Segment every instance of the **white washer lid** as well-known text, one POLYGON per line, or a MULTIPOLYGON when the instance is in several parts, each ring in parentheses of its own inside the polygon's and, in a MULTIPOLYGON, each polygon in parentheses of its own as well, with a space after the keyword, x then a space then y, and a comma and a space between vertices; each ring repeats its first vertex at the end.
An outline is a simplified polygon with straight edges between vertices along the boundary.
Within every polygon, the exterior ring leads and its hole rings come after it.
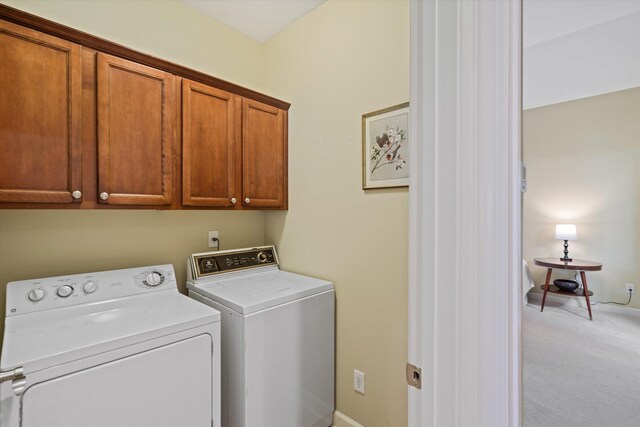
POLYGON ((188 283, 188 288, 242 314, 249 314, 302 298, 333 289, 333 284, 328 281, 279 270, 273 270, 252 274, 245 274, 204 282, 200 282, 196 284, 188 283))
POLYGON ((170 290, 103 301, 6 317, 3 347, 0 370, 10 370, 22 366, 25 374, 152 339, 219 321, 221 316, 217 310, 197 302, 179 293, 175 290, 170 290))

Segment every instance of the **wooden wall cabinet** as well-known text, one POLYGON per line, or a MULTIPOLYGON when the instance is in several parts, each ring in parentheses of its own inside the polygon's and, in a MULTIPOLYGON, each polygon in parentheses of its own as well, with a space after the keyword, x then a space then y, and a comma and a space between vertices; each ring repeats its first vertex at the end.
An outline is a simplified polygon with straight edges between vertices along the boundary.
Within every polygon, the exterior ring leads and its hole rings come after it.
POLYGON ((225 91, 185 79, 182 83, 182 204, 187 206, 237 207, 240 196, 241 172, 241 98, 225 91))
POLYGON ((205 206, 286 209, 286 111, 188 80, 182 80, 182 182, 183 206, 205 206))
POLYGON ((171 74, 106 54, 97 53, 97 108, 98 130, 98 197, 102 203, 132 205, 167 205, 172 203, 174 194, 176 135, 175 118, 175 77, 171 74))
POLYGON ((254 100, 244 99, 243 104, 243 171, 242 175, 243 191, 243 206, 248 207, 286 209, 287 193, 286 171, 287 167, 287 156, 286 132, 287 112, 282 110, 254 100))
POLYGON ((0 20, 0 202, 68 203, 80 201, 82 196, 81 141, 81 122, 82 86, 81 49, 80 45, 0 20))
POLYGON ((238 209, 287 209, 287 103, 199 72, 127 48, 0 4, 0 208, 46 207, 107 208, 126 207, 168 209, 213 208, 238 209))

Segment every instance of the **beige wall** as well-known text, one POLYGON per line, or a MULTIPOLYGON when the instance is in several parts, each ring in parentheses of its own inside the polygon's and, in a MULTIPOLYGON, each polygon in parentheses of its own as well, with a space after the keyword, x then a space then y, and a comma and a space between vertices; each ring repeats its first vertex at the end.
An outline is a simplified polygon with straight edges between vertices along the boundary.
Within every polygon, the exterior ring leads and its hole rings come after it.
MULTIPOLYGON (((524 111, 523 121, 524 143, 524 159, 528 168, 528 190, 524 198, 524 257, 531 263, 533 257, 562 256, 562 241, 554 241, 555 223, 573 223, 577 225, 578 241, 569 242, 569 255, 576 258, 598 261, 604 263, 602 272, 588 273, 589 286, 598 301, 626 301, 625 283, 633 283, 640 288, 640 87, 608 94, 524 111)), ((537 285, 544 283, 544 269, 531 266, 537 285)), ((636 294, 630 305, 640 309, 640 294, 636 294)))
POLYGON ((92 34, 154 56, 177 63, 261 92, 263 83, 262 62, 262 44, 200 13, 176 0, 0 0, 4 4, 92 34))
MULTIPOLYGON (((223 249, 264 243, 264 212, 175 211, 128 210, 124 211, 72 210, 0 210, 0 333, 4 322, 4 295, 6 282, 13 280, 162 263, 172 263, 183 288, 186 258, 191 253, 207 250, 207 230, 219 230, 223 249)), ((150 2, 137 0, 81 1, 48 0, 44 1, 10 0, 3 3, 157 56, 260 90, 262 83, 262 45, 172 0, 150 2)))
POLYGON ((123 210, 114 211, 98 210, 0 210, 0 278, 3 302, 1 312, 4 320, 4 286, 8 281, 165 263, 173 264, 182 290, 186 276, 186 259, 189 254, 208 250, 207 230, 219 230, 223 249, 263 244, 264 230, 263 212, 177 211, 123 210))
POLYGON ((277 245, 284 268, 335 281, 337 302, 337 364, 336 393, 337 410, 368 427, 407 425, 407 389, 404 371, 407 358, 407 236, 408 196, 406 188, 400 189, 363 191, 361 187, 361 114, 408 101, 409 95, 409 1, 360 1, 330 0, 277 36, 266 44, 266 78, 269 94, 292 101, 290 115, 289 152, 290 208, 288 212, 266 213, 266 241, 277 245), (353 369, 366 372, 366 395, 353 392, 353 369))
POLYGON ((367 427, 407 425, 407 396, 404 369, 407 357, 407 188, 367 191, 361 190, 361 114, 407 101, 409 96, 409 0, 373 1, 330 0, 263 46, 173 1, 139 1, 11 0, 4 3, 184 65, 242 84, 291 102, 289 150, 290 211, 266 213, 257 212, 67 211, 50 210, 0 211, 0 283, 16 279, 124 267, 161 262, 173 263, 182 278, 187 254, 206 249, 206 230, 220 230, 224 248, 275 242, 285 268, 335 281, 337 300, 337 409, 367 427), (353 368, 366 372, 366 396, 356 394, 352 388, 353 368))

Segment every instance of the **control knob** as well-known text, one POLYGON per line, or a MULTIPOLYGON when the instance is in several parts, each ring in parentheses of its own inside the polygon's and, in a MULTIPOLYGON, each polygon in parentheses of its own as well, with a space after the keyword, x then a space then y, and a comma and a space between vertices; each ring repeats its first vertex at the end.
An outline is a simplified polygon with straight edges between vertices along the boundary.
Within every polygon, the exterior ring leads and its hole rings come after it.
POLYGON ((68 285, 64 285, 59 287, 57 291, 57 295, 60 297, 65 298, 69 296, 73 293, 74 289, 72 286, 68 285))
POLYGON ((259 252, 257 255, 257 259, 259 263, 266 263, 268 258, 266 253, 262 252, 259 252))
POLYGON ((45 293, 43 289, 38 288, 31 290, 28 294, 28 299, 33 302, 37 302, 43 299, 45 295, 45 293))
POLYGON ((89 281, 83 285, 83 289, 86 294, 90 294, 96 291, 97 287, 97 285, 93 282, 89 281))
POLYGON ((145 281, 144 281, 146 285, 151 287, 155 287, 163 283, 164 281, 164 276, 160 273, 155 271, 148 274, 145 281))

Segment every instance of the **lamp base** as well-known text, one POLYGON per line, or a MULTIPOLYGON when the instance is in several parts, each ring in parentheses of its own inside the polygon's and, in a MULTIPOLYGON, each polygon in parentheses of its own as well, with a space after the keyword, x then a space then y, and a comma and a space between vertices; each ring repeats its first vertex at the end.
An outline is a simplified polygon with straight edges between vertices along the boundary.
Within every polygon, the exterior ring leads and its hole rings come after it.
POLYGON ((572 259, 568 257, 568 240, 564 240, 564 257, 560 258, 561 261, 565 262, 569 262, 573 261, 572 259))

